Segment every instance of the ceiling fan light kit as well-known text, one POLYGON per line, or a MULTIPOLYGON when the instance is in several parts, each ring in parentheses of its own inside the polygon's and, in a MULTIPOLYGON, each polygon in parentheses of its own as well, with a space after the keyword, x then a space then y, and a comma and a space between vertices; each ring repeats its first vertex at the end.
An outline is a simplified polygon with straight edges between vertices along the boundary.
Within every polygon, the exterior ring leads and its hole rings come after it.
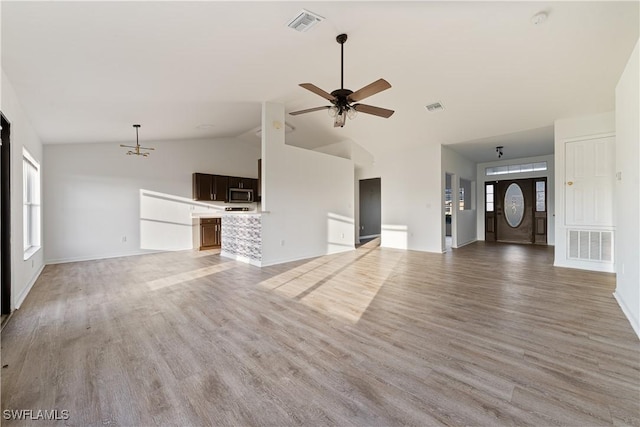
POLYGON ((148 147, 141 147, 139 143, 138 135, 138 131, 141 126, 140 124, 134 124, 133 126, 136 130, 136 146, 130 146, 122 144, 121 143, 120 147, 128 148, 132 149, 126 152, 127 155, 134 155, 139 156, 148 157, 150 153, 141 150, 154 150, 154 148, 148 147))
POLYGON ((363 104, 355 103, 392 87, 386 80, 380 79, 354 92, 344 88, 344 44, 347 40, 347 34, 341 34, 336 37, 336 41, 341 45, 341 88, 329 93, 310 83, 301 83, 300 86, 320 96, 329 101, 332 105, 313 108, 291 112, 290 115, 297 115, 327 109, 330 117, 334 118, 334 127, 344 127, 347 118, 354 119, 359 111, 360 112, 386 118, 390 117, 395 112, 392 110, 363 104))

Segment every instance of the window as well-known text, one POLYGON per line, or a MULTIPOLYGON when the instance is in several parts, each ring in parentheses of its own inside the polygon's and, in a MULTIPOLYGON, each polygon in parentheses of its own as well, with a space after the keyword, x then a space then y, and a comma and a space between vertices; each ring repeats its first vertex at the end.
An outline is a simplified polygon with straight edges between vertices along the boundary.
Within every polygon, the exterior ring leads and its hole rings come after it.
POLYGON ((485 199, 486 206, 485 208, 486 212, 493 212, 494 210, 494 184, 486 184, 485 199))
POLYGON ((485 168, 485 172, 487 176, 507 174, 520 173, 542 171, 547 171, 547 161, 541 162, 522 164, 508 165, 489 167, 485 168))
POLYGON ((472 181, 461 178, 460 180, 459 195, 459 210, 469 210, 473 209, 472 206, 472 181))
POLYGON ((451 215, 452 213, 452 191, 450 188, 446 188, 445 191, 445 215, 451 215))
POLYGON ((23 149, 23 202, 24 206, 23 213, 24 258, 26 260, 36 252, 40 247, 40 165, 27 151, 23 149))
POLYGON ((542 212, 546 211, 546 181, 536 181, 536 212, 542 212))

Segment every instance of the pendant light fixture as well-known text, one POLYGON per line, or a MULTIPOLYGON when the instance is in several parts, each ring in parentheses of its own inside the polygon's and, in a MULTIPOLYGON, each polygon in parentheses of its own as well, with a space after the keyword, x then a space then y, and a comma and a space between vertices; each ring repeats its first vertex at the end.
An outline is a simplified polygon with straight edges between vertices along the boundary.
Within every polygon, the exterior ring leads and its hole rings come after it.
POLYGON ((133 126, 136 130, 136 146, 130 146, 121 144, 120 147, 131 148, 132 150, 127 151, 126 155, 134 155, 146 157, 151 153, 142 151, 143 150, 154 150, 154 148, 148 147, 141 147, 139 143, 138 130, 141 126, 140 124, 134 124, 133 126))

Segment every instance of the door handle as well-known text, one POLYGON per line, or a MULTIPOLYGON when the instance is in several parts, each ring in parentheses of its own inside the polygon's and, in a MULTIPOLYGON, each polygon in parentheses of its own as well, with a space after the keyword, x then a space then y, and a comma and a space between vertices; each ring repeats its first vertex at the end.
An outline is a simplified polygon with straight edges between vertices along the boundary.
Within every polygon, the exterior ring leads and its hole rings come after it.
POLYGON ((568 184, 567 185, 571 186, 572 184, 573 186, 574 182, 570 181, 566 183, 568 184))

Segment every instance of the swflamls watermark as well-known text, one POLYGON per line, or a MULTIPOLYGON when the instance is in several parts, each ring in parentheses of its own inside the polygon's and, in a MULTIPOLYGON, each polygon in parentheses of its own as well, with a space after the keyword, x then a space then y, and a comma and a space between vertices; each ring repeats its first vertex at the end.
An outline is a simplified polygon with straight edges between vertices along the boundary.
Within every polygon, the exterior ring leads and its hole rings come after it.
POLYGON ((24 409, 14 410, 4 409, 2 415, 4 420, 46 420, 50 421, 69 420, 69 410, 64 409, 62 410, 55 409, 51 410, 42 410, 24 409))

